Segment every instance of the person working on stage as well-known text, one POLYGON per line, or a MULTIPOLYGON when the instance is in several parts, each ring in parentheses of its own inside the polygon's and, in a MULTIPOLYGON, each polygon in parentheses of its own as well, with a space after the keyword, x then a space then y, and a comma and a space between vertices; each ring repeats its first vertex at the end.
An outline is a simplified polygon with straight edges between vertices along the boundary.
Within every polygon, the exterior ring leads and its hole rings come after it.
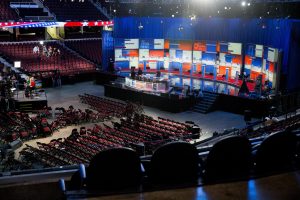
POLYGON ((138 76, 142 76, 143 74, 143 72, 141 68, 139 68, 138 72, 138 76))
POLYGON ((131 78, 134 79, 135 79, 135 74, 136 76, 135 69, 134 67, 133 67, 131 67, 131 78))
POLYGON ((159 77, 157 78, 161 77, 161 73, 159 69, 156 74, 156 77, 159 77))

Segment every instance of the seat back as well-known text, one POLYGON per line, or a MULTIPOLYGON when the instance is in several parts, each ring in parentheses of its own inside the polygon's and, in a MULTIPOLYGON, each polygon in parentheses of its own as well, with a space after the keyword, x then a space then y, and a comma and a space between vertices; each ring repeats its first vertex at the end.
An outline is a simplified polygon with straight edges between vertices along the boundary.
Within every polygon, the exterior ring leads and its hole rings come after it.
POLYGON ((87 187, 93 189, 101 189, 105 190, 110 189, 124 189, 140 185, 141 175, 141 166, 140 159, 135 151, 131 149, 127 148, 113 148, 101 152, 96 155, 92 159, 88 168, 87 169, 87 187))
POLYGON ((204 177, 206 182, 212 182, 222 180, 226 180, 243 178, 248 176, 251 163, 251 145, 249 141, 246 137, 238 136, 232 136, 224 139, 218 142, 213 146, 208 155, 206 160, 205 165, 204 177))
POLYGON ((164 184, 172 184, 191 183, 195 182, 198 178, 198 166, 199 162, 198 153, 196 147, 191 144, 184 142, 173 142, 164 145, 158 148, 154 153, 151 159, 150 168, 150 178, 153 183, 164 184))
POLYGON ((255 153, 255 157, 256 171, 264 173, 265 172, 280 171, 291 167, 296 151, 297 140, 296 135, 288 131, 281 131, 283 132, 278 132, 270 135, 266 138, 263 141, 255 153))

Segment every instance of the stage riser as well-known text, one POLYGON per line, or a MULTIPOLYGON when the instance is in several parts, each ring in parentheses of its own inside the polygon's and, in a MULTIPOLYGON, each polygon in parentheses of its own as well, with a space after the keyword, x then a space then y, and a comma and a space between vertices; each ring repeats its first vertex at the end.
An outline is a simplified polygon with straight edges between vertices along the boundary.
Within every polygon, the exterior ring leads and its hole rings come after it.
POLYGON ((250 110, 252 114, 252 117, 256 117, 258 118, 262 117, 267 116, 270 108, 275 103, 271 100, 261 100, 245 98, 233 96, 228 95, 220 94, 213 109, 216 110, 221 110, 238 114, 242 114, 243 115, 245 110, 250 110))
POLYGON ((30 112, 43 109, 46 106, 48 106, 47 101, 48 100, 43 100, 39 101, 24 101, 26 102, 19 101, 15 101, 15 109, 18 110, 25 112, 30 112))
POLYGON ((137 102, 138 102, 143 105, 146 106, 157 108, 161 110, 176 113, 186 111, 190 109, 193 105, 194 102, 188 98, 182 99, 172 99, 167 97, 163 97, 144 93, 127 89, 116 87, 109 85, 105 85, 105 96, 122 100, 126 101, 137 102))

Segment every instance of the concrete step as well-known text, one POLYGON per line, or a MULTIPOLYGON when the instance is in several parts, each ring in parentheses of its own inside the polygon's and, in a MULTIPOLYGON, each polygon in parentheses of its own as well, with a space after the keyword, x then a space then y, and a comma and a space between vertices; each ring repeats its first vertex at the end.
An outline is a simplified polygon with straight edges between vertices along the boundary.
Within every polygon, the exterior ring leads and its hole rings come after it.
POLYGON ((204 109, 194 108, 193 111, 196 112, 204 114, 208 113, 208 110, 204 109))

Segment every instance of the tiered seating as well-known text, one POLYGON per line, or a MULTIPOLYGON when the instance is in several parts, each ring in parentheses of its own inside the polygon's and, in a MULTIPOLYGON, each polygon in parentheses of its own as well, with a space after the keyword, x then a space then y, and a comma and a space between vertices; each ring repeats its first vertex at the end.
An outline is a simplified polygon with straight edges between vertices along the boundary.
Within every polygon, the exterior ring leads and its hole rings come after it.
POLYGON ((19 16, 23 18, 26 16, 48 16, 48 13, 43 11, 43 8, 18 8, 19 12, 19 16))
MULTIPOLYGON (((148 143, 152 145, 151 142, 159 140, 171 141, 178 140, 184 136, 192 134, 188 125, 175 128, 171 125, 160 124, 158 121, 144 115, 137 119, 132 120, 130 119, 121 121, 121 123, 115 123, 113 128, 105 124, 102 126, 95 124, 92 129, 86 129, 84 128, 79 131, 75 128, 69 137, 65 139, 52 140, 49 144, 38 143, 38 149, 35 151, 33 147, 25 148, 22 152, 24 162, 28 163, 32 163, 32 155, 36 155, 40 159, 39 162, 43 162, 45 155, 47 157, 51 156, 56 159, 67 163, 68 164, 73 164, 88 163, 94 155, 103 150, 113 148, 127 147, 136 148, 137 143, 148 143)), ((151 153, 157 147, 146 145, 147 152, 151 153)), ((49 165, 48 161, 45 161, 45 166, 49 165)), ((190 139, 185 139, 183 140, 187 141, 190 139)), ((172 123, 181 124, 177 122, 172 123)), ((55 165, 55 162, 51 163, 55 165)))
POLYGON ((66 45, 82 55, 88 59, 92 61, 97 64, 101 64, 102 56, 102 41, 99 37, 99 39, 93 39, 75 40, 66 40, 65 43, 66 45))
POLYGON ((279 122, 273 122, 272 124, 259 128, 256 130, 249 130, 249 128, 243 129, 240 131, 240 135, 243 135, 248 137, 249 138, 253 138, 263 136, 267 136, 271 134, 272 133, 285 130, 286 129, 295 129, 295 128, 300 126, 300 115, 296 115, 285 120, 277 121, 279 122))
POLYGON ((28 72, 51 71, 56 70, 60 70, 61 75, 70 75, 82 73, 91 72, 95 70, 95 65, 89 62, 74 54, 65 48, 57 42, 45 42, 47 49, 51 46, 53 50, 54 48, 59 49, 60 53, 52 54, 51 56, 47 56, 43 53, 41 45, 37 42, 19 42, 17 43, 0 43, 0 53, 4 54, 6 57, 12 61, 20 61, 23 69, 28 72), (40 54, 33 53, 33 49, 36 45, 40 47, 40 54))
POLYGON ((104 118, 107 117, 111 116, 120 117, 124 115, 126 111, 126 104, 108 99, 87 94, 83 94, 85 95, 79 95, 81 102, 89 105, 92 109, 96 110, 101 113, 102 113, 104 118))
POLYGON ((107 19, 92 3, 87 0, 83 1, 75 0, 43 0, 45 6, 47 6, 50 10, 50 11, 55 13, 57 18, 57 20, 62 21, 71 20, 75 21, 76 20, 82 21, 83 20, 107 20, 107 19))
POLYGON ((16 13, 13 9, 10 8, 10 2, 12 1, 8 0, 1 0, 0 3, 0 21, 13 20, 17 20, 18 18, 17 14, 16 13))
POLYGON ((11 142, 19 138, 23 139, 23 140, 40 137, 44 137, 52 134, 52 130, 46 118, 38 117, 29 117, 29 115, 24 113, 18 112, 9 112, 7 113, 0 113, 0 120, 1 118, 0 125, 1 123, 0 132, 0 138, 8 142, 11 142))

